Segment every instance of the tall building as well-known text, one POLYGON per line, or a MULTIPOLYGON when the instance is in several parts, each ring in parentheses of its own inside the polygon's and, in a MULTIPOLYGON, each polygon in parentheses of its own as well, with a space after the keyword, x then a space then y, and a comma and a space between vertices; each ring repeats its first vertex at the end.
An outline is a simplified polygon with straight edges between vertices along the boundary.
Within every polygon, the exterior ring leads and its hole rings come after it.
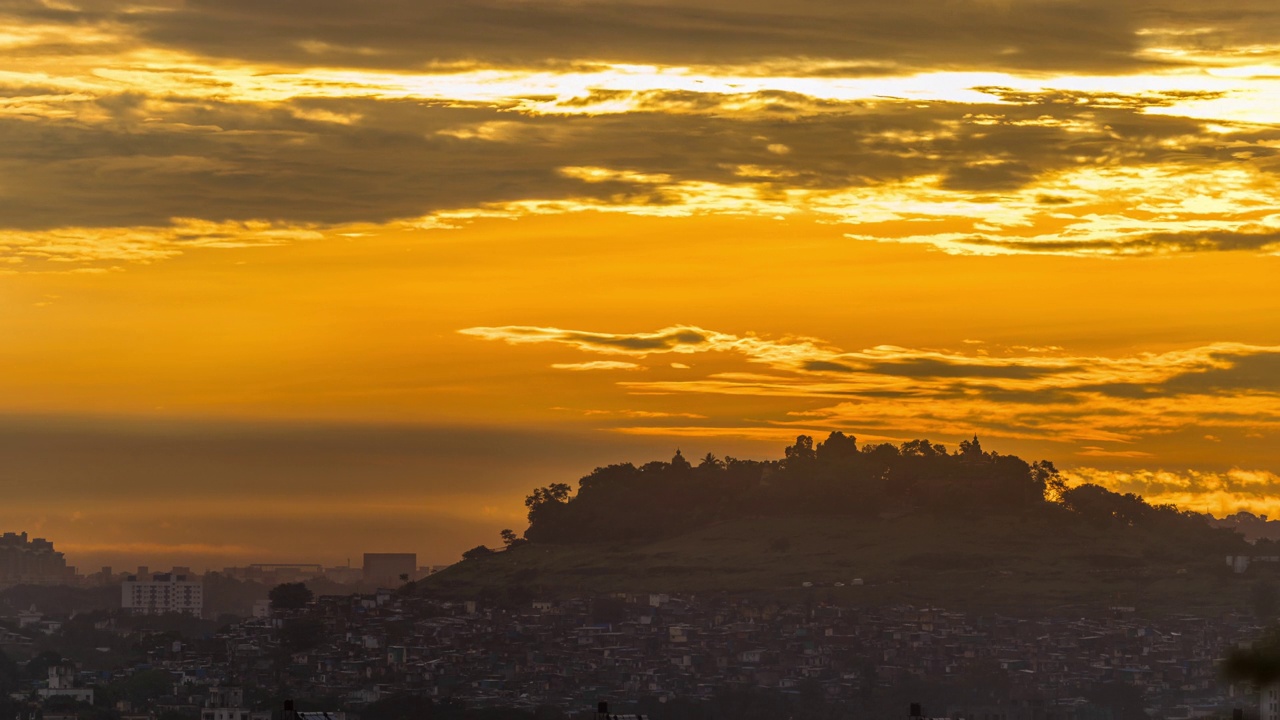
POLYGON ((122 607, 136 614, 153 615, 169 613, 183 613, 200 617, 203 611, 203 590, 201 582, 187 579, 190 576, 164 573, 154 575, 149 579, 141 579, 137 576, 130 576, 122 585, 122 607))
POLYGON ((416 575, 417 565, 415 553, 364 553, 363 581, 367 583, 391 586, 403 584, 402 575, 407 579, 414 579, 416 575))
POLYGON ((33 584, 46 585, 70 583, 74 578, 74 568, 68 568, 62 553, 55 550, 52 542, 42 538, 28 539, 27 532, 17 533, 6 532, 0 538, 0 587, 21 584, 33 584))

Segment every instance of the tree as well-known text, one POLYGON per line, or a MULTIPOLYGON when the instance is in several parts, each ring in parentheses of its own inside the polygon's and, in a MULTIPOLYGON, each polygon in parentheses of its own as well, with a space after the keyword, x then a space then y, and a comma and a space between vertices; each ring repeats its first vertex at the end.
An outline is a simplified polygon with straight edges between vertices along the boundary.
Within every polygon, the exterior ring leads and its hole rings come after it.
POLYGON ((519 546, 527 542, 525 539, 519 538, 513 530, 509 529, 503 529, 500 533, 504 546, 509 550, 519 546))
POLYGON ((1095 484, 1087 483, 1062 492, 1061 501, 1064 506, 1082 516, 1087 520, 1101 526, 1114 522, 1127 526, 1140 525, 1154 514, 1155 510, 1140 497, 1131 493, 1121 494, 1113 492, 1095 484))
POLYGON ((567 500, 572 489, 567 483, 553 483, 543 488, 537 488, 530 496, 526 498, 526 507, 532 508, 548 502, 563 502, 567 500))
POLYGON ((1145 705, 1143 693, 1141 689, 1134 685, 1120 682, 1095 683, 1086 693, 1085 697, 1093 704, 1111 711, 1111 716, 1117 720, 1146 720, 1147 716, 1144 709, 1145 705))
POLYGON ((493 550, 484 545, 480 545, 462 553, 463 560, 475 560, 490 556, 494 554, 493 550))
POLYGON ((285 610, 302 609, 313 600, 313 593, 304 583, 296 582, 294 583, 284 583, 276 586, 269 593, 270 606, 274 610, 285 610))
POLYGON ((47 679, 48 675, 48 668, 61 663, 63 659, 61 654, 52 650, 47 650, 30 659, 24 667, 24 672, 29 679, 38 681, 47 679))
POLYGON ((900 448, 900 454, 904 456, 936 457, 946 455, 946 450, 944 446, 932 444, 928 439, 917 439, 909 441, 903 443, 900 448))
POLYGON ((816 449, 817 458, 820 462, 829 463, 837 463, 854 458, 859 454, 855 436, 846 436, 842 431, 832 431, 826 440, 818 445, 816 449))
POLYGON ((525 505, 529 510, 529 515, 531 522, 535 513, 540 509, 549 504, 560 504, 566 502, 572 489, 567 483, 554 483, 543 488, 536 488, 531 495, 526 497, 525 505))
POLYGON ((318 646, 324 638, 325 626, 321 620, 309 618, 291 619, 283 625, 279 632, 281 647, 291 653, 311 650, 318 646))
POLYGON ((570 485, 563 483, 554 483, 543 488, 538 488, 526 498, 525 504, 528 509, 527 517, 530 527, 525 533, 526 538, 534 542, 539 542, 563 540, 572 524, 565 522, 570 503, 569 497, 571 490, 570 485))
POLYGON ((1042 488, 1042 494, 1046 499, 1054 501, 1061 501, 1067 489, 1066 483, 1052 462, 1045 460, 1035 462, 1031 465, 1033 482, 1042 488))
POLYGON ((1228 653, 1223 666, 1223 674, 1230 682, 1248 682, 1259 688, 1280 680, 1280 628, 1273 628, 1250 648, 1234 648, 1228 653))
POLYGON ((812 437, 805 435, 801 435, 796 438, 795 444, 786 448, 785 451, 786 463, 788 467, 798 466, 813 460, 816 458, 812 437))
POLYGON ((8 694, 18 689, 21 683, 21 671, 17 664, 6 654, 0 649, 0 694, 8 694))
POLYGON ((153 700, 158 697, 170 694, 174 691, 173 679, 168 672, 161 670, 140 670, 122 680, 117 681, 113 684, 119 696, 126 700, 135 708, 144 708, 153 700))

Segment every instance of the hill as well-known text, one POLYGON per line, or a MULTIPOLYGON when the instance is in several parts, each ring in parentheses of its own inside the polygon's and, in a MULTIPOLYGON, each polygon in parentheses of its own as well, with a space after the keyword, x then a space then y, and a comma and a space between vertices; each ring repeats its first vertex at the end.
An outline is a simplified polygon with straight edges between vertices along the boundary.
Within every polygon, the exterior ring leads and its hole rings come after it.
POLYGON ((976 439, 953 454, 926 441, 862 448, 835 432, 818 446, 802 436, 780 461, 762 462, 706 459, 696 468, 678 455, 671 462, 601 467, 581 480, 576 496, 563 484, 536 489, 527 502, 531 523, 523 541, 508 533, 509 549, 501 552, 472 551, 464 561, 420 583, 421 592, 521 598, 543 595, 581 595, 604 592, 658 592, 803 594, 860 604, 909 603, 1002 609, 1040 609, 1132 605, 1161 610, 1249 608, 1258 578, 1233 575, 1223 556, 1249 552, 1250 546, 1235 531, 1212 527, 1204 517, 1088 485, 1067 489, 1052 465, 982 451, 976 439))

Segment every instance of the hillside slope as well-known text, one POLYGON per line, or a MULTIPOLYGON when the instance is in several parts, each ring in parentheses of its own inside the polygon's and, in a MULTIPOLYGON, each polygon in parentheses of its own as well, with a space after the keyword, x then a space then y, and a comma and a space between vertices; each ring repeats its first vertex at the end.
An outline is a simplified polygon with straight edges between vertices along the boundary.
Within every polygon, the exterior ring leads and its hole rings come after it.
POLYGON ((460 597, 482 595, 519 601, 536 596, 586 595, 604 592, 741 593, 815 596, 820 599, 868 605, 903 602, 1007 610, 1043 610, 1130 605, 1154 611, 1249 610, 1257 574, 1235 576, 1223 561, 1225 552, 1236 548, 1233 537, 1224 538, 1224 548, 1172 542, 1167 534, 1130 526, 1063 523, 1039 514, 1022 518, 959 516, 916 512, 864 520, 828 516, 748 518, 726 521, 679 536, 650 542, 626 543, 624 538, 601 537, 591 544, 527 544, 488 557, 464 561, 418 584, 421 592, 460 597))

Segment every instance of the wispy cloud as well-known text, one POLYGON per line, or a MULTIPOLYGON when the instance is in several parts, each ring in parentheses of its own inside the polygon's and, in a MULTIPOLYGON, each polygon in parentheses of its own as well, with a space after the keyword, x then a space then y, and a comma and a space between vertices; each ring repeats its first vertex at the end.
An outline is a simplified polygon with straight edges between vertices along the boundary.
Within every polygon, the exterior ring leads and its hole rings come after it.
POLYGON ((320 239, 324 234, 313 227, 283 226, 265 222, 212 222, 194 219, 176 218, 166 227, 105 228, 72 227, 38 231, 0 230, 0 273, 6 266, 38 270, 65 270, 80 267, 87 263, 148 263, 170 258, 197 248, 233 248, 267 246, 320 239))
MULTIPOLYGON (((617 383, 623 393, 654 396, 687 394, 771 398, 775 414, 764 421, 733 421, 741 431, 765 425, 794 432, 815 427, 845 427, 884 437, 919 435, 958 437, 977 431, 989 436, 1074 444, 1082 457, 1147 458, 1150 448, 1133 446, 1156 437, 1188 432, 1243 434, 1280 432, 1280 346, 1217 343, 1163 352, 1121 356, 1075 356, 1060 348, 1000 348, 967 344, 963 351, 880 346, 849 352, 811 338, 773 338, 725 333, 692 326, 675 326, 651 332, 607 333, 540 327, 512 326, 465 329, 464 335, 514 344, 553 344, 588 353, 629 356, 718 354, 716 369, 647 380, 622 380, 617 383)), ((715 418, 702 430, 711 436, 726 433, 724 418, 715 418)), ((671 427, 653 427, 652 433, 677 432, 671 427)), ((699 431, 692 426, 679 431, 688 434, 699 431)), ((650 432, 633 426, 627 432, 650 432)))
POLYGON ((692 353, 704 349, 710 349, 722 336, 693 327, 673 327, 650 333, 617 334, 613 333, 599 333, 530 326, 504 326, 500 327, 477 327, 460 330, 461 334, 478 337, 489 340, 500 340, 512 345, 524 344, 555 343, 568 345, 581 350, 609 354, 621 354, 642 357, 652 353, 692 353))
POLYGON ((573 363, 557 363, 550 365, 554 369, 580 371, 605 370, 639 370, 644 368, 635 363, 620 361, 589 361, 591 362, 573 363))

